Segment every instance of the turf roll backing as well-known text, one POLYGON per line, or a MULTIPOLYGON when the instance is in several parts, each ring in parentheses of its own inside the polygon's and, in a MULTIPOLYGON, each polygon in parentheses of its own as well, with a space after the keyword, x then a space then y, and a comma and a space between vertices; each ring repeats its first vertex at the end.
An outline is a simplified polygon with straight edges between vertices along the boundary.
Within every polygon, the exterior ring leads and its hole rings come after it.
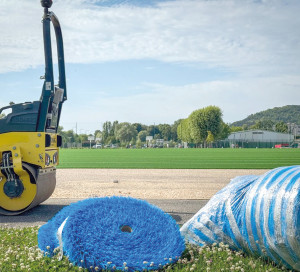
POLYGON ((39 247, 51 255, 55 248, 62 247, 64 254, 68 256, 70 261, 77 265, 87 268, 96 267, 100 269, 136 271, 157 269, 167 264, 174 263, 181 255, 185 248, 184 240, 179 231, 179 227, 171 216, 160 209, 142 200, 126 197, 106 197, 104 198, 93 198, 80 201, 64 208, 47 223, 39 229, 38 238, 39 247))
POLYGON ((247 253, 261 256, 261 257, 270 259, 278 264, 293 270, 300 271, 300 166, 291 166, 287 167, 282 167, 271 170, 260 176, 242 176, 234 178, 227 186, 220 191, 192 218, 182 226, 181 231, 188 242, 202 246, 202 245, 222 242, 228 244, 232 249, 242 250, 247 253))

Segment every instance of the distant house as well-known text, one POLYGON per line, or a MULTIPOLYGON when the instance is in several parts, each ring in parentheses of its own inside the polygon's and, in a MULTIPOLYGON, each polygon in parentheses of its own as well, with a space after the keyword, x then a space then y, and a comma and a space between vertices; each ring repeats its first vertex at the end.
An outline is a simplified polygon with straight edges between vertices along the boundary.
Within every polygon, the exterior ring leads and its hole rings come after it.
POLYGON ((248 130, 242 131, 232 133, 227 137, 231 147, 235 147, 254 148, 258 147, 261 148, 269 148, 274 147, 279 144, 290 145, 294 142, 294 135, 289 134, 263 130, 248 130))

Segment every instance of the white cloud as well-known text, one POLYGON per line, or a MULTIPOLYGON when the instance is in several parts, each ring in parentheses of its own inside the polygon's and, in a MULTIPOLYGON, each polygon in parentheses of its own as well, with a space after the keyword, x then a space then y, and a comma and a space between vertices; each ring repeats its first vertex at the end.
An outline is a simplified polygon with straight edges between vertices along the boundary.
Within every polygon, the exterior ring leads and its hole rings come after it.
POLYGON ((38 5, 34 5, 33 1, 15 1, 1 0, 0 5, 0 73, 12 71, 17 71, 38 65, 43 63, 42 34, 37 35, 41 30, 41 26, 40 22, 41 16, 41 9, 38 5))
MULTIPOLYGON (((60 19, 62 25, 65 42, 66 61, 76 63, 90 63, 131 59, 154 59, 172 62, 201 62, 211 66, 221 66, 237 70, 241 73, 265 74, 269 72, 276 73, 299 71, 300 47, 300 38, 297 34, 300 27, 300 18, 298 14, 300 2, 295 0, 290 1, 276 0, 262 2, 246 0, 226 0, 207 1, 191 0, 164 2, 153 7, 138 7, 126 5, 117 5, 109 8, 93 5, 95 1, 75 0, 56 0, 53 5, 53 9, 60 19)), ((37 2, 29 0, 20 1, 14 0, 1 0, 0 5, 0 27, 1 31, 0 48, 0 72, 19 70, 38 65, 43 63, 42 39, 40 19, 43 11, 37 2)))
POLYGON ((218 81, 181 86, 148 85, 150 92, 131 96, 109 97, 101 96, 96 94, 87 102, 83 101, 78 112, 71 111, 71 107, 72 101, 65 105, 62 122, 62 125, 66 127, 70 126, 69 120, 73 120, 72 127, 77 121, 80 127, 92 127, 95 129, 100 128, 101 124, 107 120, 114 120, 135 122, 139 122, 147 124, 160 123, 173 123, 176 119, 185 118, 194 110, 211 105, 219 106, 223 111, 223 118, 225 122, 233 122, 245 118, 249 115, 256 112, 277 106, 292 105, 300 101, 300 95, 299 91, 300 83, 300 77, 283 76, 281 77, 260 79, 254 82, 250 79, 244 79, 233 81, 218 81))
MULTIPOLYGON (((181 0, 167 2, 163 1, 154 6, 115 5, 111 7, 96 6, 97 0, 56 0, 52 9, 60 19, 64 37, 66 61, 70 63, 98 63, 108 61, 156 59, 160 61, 182 63, 197 68, 220 68, 231 71, 232 77, 225 80, 191 84, 187 83, 180 86, 169 86, 151 83, 147 86, 149 91, 141 94, 107 97, 103 94, 95 93, 90 101, 77 101, 73 91, 63 109, 62 124, 67 128, 73 128, 76 122, 84 124, 86 129, 99 128, 99 122, 113 120, 149 123, 171 123, 178 119, 187 117, 193 110, 213 104, 222 107, 225 122, 233 122, 261 110, 300 102, 299 88, 300 84, 300 38, 298 34, 300 27, 300 0, 271 0, 267 1, 247 0, 181 0)), ((24 70, 44 64, 41 17, 43 12, 38 1, 26 0, 0 0, 0 73, 24 70)))

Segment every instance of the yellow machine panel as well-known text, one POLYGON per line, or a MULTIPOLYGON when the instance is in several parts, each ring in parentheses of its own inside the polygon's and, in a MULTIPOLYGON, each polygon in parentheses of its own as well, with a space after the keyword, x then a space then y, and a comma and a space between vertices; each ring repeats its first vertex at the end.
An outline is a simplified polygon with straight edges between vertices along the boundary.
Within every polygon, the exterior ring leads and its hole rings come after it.
POLYGON ((37 165, 43 168, 48 167, 53 167, 58 165, 58 155, 56 160, 54 156, 58 151, 57 142, 57 134, 42 133, 32 132, 12 132, 10 133, 0 134, 0 160, 2 160, 2 152, 7 151, 11 151, 14 158, 20 157, 22 161, 32 164, 37 165), (51 138, 48 148, 45 140, 51 138))

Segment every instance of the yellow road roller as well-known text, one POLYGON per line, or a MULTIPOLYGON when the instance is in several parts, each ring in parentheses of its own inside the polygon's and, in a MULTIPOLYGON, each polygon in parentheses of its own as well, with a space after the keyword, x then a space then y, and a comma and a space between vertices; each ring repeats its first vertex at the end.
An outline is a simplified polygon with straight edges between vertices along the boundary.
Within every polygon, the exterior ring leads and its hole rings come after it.
POLYGON ((44 9, 43 20, 42 18, 45 61, 45 75, 41 77, 44 81, 40 100, 36 101, 17 104, 11 104, 0 109, 0 116, 3 112, 7 113, 0 120, 0 214, 9 215, 15 215, 20 214, 36 206, 50 197, 55 188, 56 182, 56 167, 59 162, 59 148, 62 143, 62 138, 57 133, 61 112, 63 102, 67 99, 64 55, 62 34, 59 21, 55 14, 48 9, 52 6, 52 0, 41 0, 41 4, 44 9), (51 40, 51 22, 53 25, 56 39, 58 62, 58 71, 59 77, 57 86, 54 82, 51 40))

